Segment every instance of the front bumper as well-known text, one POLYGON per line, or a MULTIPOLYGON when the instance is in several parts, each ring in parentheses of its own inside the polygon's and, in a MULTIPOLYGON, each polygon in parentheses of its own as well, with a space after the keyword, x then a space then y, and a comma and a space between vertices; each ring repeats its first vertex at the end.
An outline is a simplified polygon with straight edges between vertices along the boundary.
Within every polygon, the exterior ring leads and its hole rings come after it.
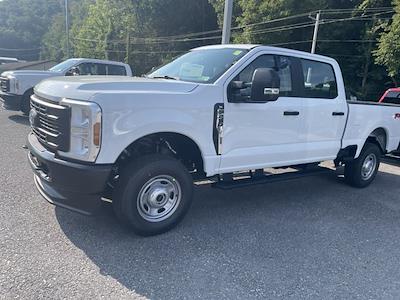
POLYGON ((22 97, 21 95, 12 94, 8 93, 0 92, 0 98, 3 104, 3 107, 8 110, 18 111, 21 109, 22 97))
POLYGON ((56 158, 54 154, 46 150, 38 141, 35 135, 30 133, 28 137, 28 146, 29 150, 28 157, 29 162, 34 173, 34 178, 36 186, 41 195, 49 202, 57 206, 63 207, 83 214, 90 215, 95 214, 101 207, 101 197, 106 187, 107 181, 111 173, 112 165, 86 165, 78 163, 74 163, 56 158))

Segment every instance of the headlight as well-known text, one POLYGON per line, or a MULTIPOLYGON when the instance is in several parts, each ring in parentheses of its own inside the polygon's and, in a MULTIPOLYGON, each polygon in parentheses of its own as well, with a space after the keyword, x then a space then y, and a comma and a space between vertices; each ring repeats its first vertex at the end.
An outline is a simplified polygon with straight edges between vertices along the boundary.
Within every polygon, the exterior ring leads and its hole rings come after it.
POLYGON ((15 93, 17 93, 18 95, 19 91, 19 81, 16 77, 14 80, 14 85, 15 93))
POLYGON ((101 140, 101 109, 96 103, 90 102, 76 101, 78 100, 63 99, 59 104, 71 107, 70 142, 70 150, 67 152, 59 152, 59 155, 65 157, 84 161, 93 162, 95 161, 100 150, 101 140))
POLYGON ((19 82, 17 78, 13 76, 9 75, 6 77, 9 79, 10 83, 10 92, 14 93, 18 93, 19 91, 19 82))

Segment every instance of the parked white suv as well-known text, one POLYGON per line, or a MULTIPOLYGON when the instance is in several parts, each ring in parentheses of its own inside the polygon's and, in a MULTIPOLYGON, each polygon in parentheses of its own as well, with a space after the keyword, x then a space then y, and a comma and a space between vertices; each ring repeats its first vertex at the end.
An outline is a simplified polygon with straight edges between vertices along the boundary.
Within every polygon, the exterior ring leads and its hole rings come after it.
POLYGON ((95 75, 133 76, 129 65, 122 63, 113 61, 92 59, 80 58, 72 58, 74 59, 69 59, 53 67, 47 71, 33 70, 24 70, 3 72, 0 77, 0 97, 3 101, 3 105, 6 109, 13 110, 21 110, 23 113, 28 114, 30 109, 30 97, 33 93, 34 86, 44 79, 57 76, 95 75))
POLYGON ((334 59, 293 50, 253 45, 219 45, 197 48, 154 71, 145 78, 101 77, 77 77, 48 79, 36 86, 30 116, 32 131, 28 138, 29 158, 38 190, 49 202, 86 214, 91 214, 99 208, 103 197, 111 199, 116 215, 131 226, 137 234, 148 235, 164 232, 177 224, 189 209, 192 200, 193 180, 213 180, 217 186, 230 188, 245 183, 265 181, 269 175, 264 174, 264 168, 294 166, 299 169, 327 160, 334 160, 336 166, 345 165, 345 181, 356 187, 364 187, 370 184, 377 174, 381 155, 397 149, 400 141, 400 107, 392 105, 375 105, 365 102, 347 102, 340 66, 334 59))

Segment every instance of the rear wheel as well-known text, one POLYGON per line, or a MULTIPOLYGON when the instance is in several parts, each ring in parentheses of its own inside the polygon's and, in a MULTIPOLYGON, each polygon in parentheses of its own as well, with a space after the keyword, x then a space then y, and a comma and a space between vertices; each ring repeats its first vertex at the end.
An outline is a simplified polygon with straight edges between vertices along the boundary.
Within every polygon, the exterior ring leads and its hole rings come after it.
POLYGON ((375 144, 371 143, 367 143, 364 147, 359 157, 351 162, 345 164, 345 181, 350 185, 355 187, 362 188, 368 186, 374 179, 378 171, 380 163, 380 159, 382 154, 380 148, 375 144))
POLYGON ((120 173, 120 180, 115 189, 113 197, 113 204, 114 210, 118 218, 125 223, 128 223, 137 234, 146 236, 162 233, 171 229, 181 221, 190 207, 192 201, 193 183, 191 176, 185 167, 177 160, 168 156, 162 155, 149 155, 131 163, 120 173))

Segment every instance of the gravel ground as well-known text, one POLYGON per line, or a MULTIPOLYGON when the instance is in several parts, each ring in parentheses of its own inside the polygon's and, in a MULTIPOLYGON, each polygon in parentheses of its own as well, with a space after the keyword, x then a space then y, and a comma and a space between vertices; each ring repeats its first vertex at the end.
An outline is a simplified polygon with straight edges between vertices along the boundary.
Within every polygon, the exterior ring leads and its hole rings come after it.
POLYGON ((400 160, 389 159, 383 164, 376 180, 370 187, 360 190, 346 186, 341 179, 331 174, 226 191, 213 189, 208 186, 196 187, 194 203, 188 215, 178 228, 160 236, 145 238, 135 236, 117 222, 108 209, 102 216, 89 218, 49 205, 36 191, 23 147, 29 129, 26 117, 0 109, 0 173, 0 297, 6 299, 18 298, 25 299, 99 299, 281 299, 400 299, 400 160))

